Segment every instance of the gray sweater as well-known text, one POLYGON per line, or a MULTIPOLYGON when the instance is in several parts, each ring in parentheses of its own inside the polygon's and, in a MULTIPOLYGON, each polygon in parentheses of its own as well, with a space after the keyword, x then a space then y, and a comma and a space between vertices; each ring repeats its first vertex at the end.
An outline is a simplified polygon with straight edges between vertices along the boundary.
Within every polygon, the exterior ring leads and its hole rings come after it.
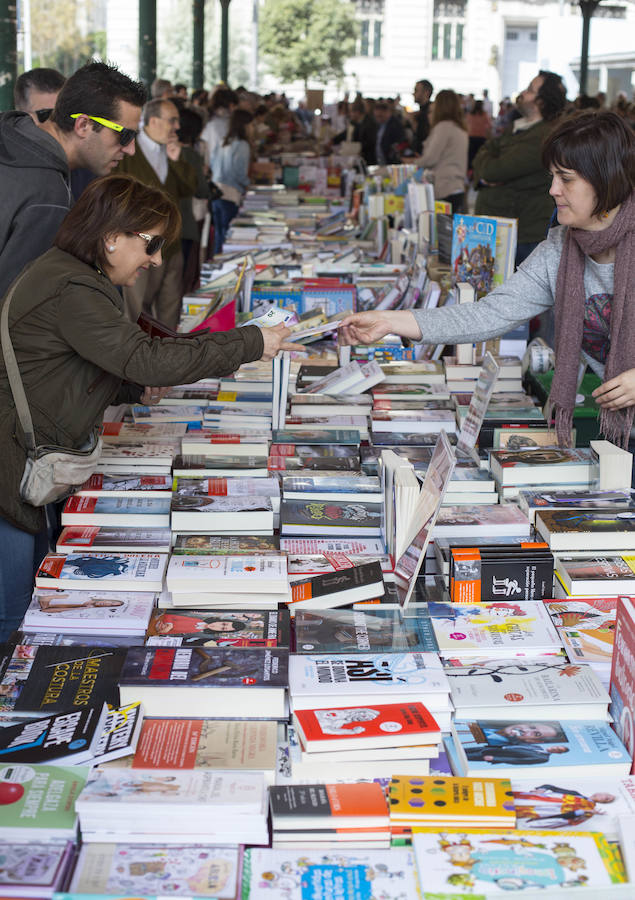
MULTIPOLYGON (((430 310, 412 310, 422 333, 421 342, 438 344, 447 343, 468 343, 485 340, 501 335, 554 306, 557 274, 567 226, 557 226, 550 230, 547 237, 506 282, 477 303, 451 306, 430 310)), ((586 297, 603 293, 613 295, 613 264, 598 264, 587 256, 584 277, 586 297)), ((588 359, 597 373, 602 375, 603 367, 595 361, 588 359)))

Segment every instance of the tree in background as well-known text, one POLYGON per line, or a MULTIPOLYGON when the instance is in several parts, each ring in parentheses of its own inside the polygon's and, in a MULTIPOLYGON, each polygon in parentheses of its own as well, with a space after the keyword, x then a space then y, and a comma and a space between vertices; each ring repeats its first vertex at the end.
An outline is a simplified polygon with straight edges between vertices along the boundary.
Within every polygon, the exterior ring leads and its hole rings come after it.
MULTIPOLYGON (((161 76, 175 82, 182 82, 191 87, 192 81, 192 31, 191 0, 177 0, 171 7, 168 14, 159 18, 157 28, 157 71, 161 76)), ((204 85, 209 88, 220 81, 220 8, 218 3, 207 3, 205 13, 204 85)), ((248 60, 249 36, 237 16, 232 16, 232 9, 230 5, 229 66, 229 80, 231 85, 247 84, 249 76, 248 60)))
POLYGON ((284 84, 299 80, 303 81, 306 90, 310 79, 323 84, 343 78, 345 61, 354 55, 358 28, 353 5, 345 0, 266 0, 261 16, 259 35, 260 51, 266 56, 271 72, 284 84))
POLYGON ((105 55, 106 39, 105 31, 95 29, 95 22, 97 18, 96 4, 90 0, 57 0, 53 3, 48 0, 31 0, 32 58, 32 66, 55 68, 67 76, 93 57, 101 58, 105 55))

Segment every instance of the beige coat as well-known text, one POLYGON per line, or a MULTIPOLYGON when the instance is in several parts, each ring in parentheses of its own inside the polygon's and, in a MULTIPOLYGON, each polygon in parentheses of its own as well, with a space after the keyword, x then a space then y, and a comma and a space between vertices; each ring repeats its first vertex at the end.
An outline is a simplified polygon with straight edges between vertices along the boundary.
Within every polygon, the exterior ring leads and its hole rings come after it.
POLYGON ((427 171, 434 183, 436 199, 441 199, 464 190, 467 170, 468 148, 468 133, 452 121, 446 120, 438 123, 433 127, 423 146, 423 154, 419 162, 427 171))

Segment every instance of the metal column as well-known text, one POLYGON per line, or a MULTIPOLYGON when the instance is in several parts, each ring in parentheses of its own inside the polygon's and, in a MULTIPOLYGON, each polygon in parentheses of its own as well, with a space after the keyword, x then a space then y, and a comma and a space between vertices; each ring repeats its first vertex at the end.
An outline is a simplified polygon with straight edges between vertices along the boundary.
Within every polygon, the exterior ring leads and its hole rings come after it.
POLYGON ((139 0, 139 78, 149 87, 156 77, 156 27, 157 23, 156 6, 156 0, 139 0))
POLYGON ((13 90, 17 76, 17 17, 16 0, 0 0, 0 111, 6 111, 14 108, 13 90))
POLYGON ((226 85, 228 81, 229 65, 229 5, 232 0, 220 0, 221 6, 221 37, 220 60, 220 78, 226 85))
POLYGON ((193 53, 192 76, 192 88, 195 90, 204 88, 204 30, 205 0, 193 0, 192 7, 193 33, 193 53))

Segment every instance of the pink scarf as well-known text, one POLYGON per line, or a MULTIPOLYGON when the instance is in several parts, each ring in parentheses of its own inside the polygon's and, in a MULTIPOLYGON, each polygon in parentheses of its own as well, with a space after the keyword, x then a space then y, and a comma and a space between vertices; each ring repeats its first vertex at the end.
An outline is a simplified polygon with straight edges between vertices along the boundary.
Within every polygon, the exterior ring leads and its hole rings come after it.
MULTIPOLYGON (((622 205, 610 226, 602 231, 587 231, 576 228, 568 228, 557 274, 555 304, 555 348, 556 366, 550 394, 546 408, 546 416, 549 422, 554 412, 557 439, 560 446, 570 446, 580 353, 582 344, 585 306, 584 270, 586 256, 591 256, 615 247, 614 288, 610 319, 610 344, 604 375, 605 382, 635 366, 635 251, 635 197, 633 192, 622 205)), ((600 428, 606 439, 623 447, 627 445, 634 417, 635 406, 614 410, 601 409, 600 428)))

